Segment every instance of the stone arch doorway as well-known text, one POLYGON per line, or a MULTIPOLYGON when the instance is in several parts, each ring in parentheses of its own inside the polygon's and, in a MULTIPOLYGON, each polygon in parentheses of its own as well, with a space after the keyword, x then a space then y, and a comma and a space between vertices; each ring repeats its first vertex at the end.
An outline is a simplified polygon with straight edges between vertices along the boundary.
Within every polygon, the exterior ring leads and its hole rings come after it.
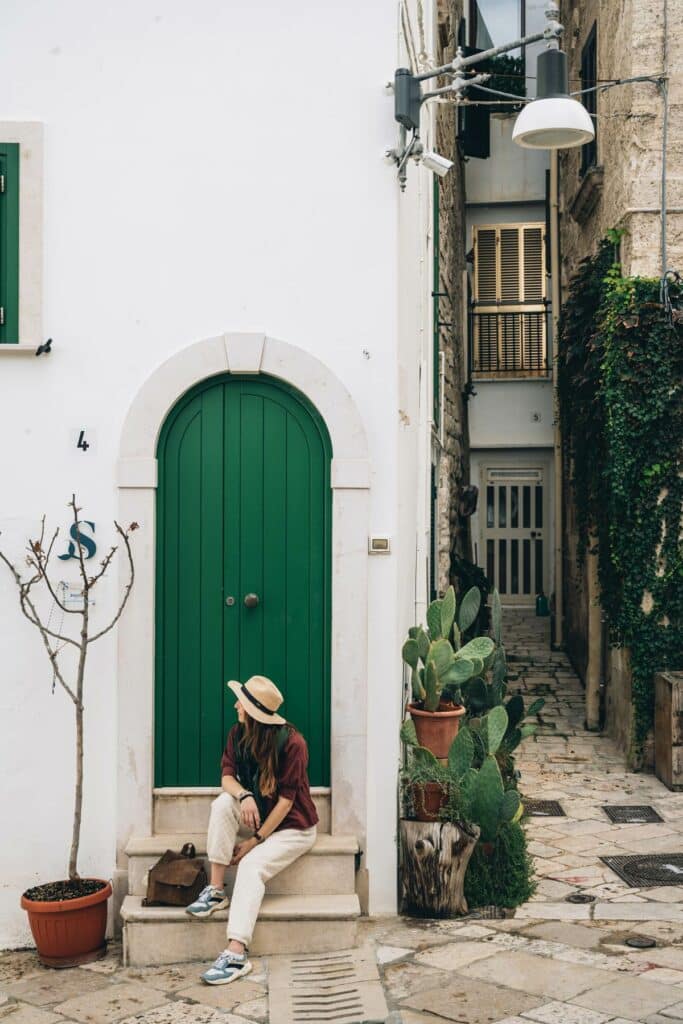
POLYGON ((118 630, 117 671, 118 754, 117 777, 117 864, 122 877, 126 869, 125 847, 130 835, 151 835, 154 779, 154 702, 155 656, 157 448, 163 424, 176 403, 191 389, 225 373, 274 379, 300 392, 325 424, 333 452, 329 472, 331 511, 330 735, 331 832, 355 834, 363 845, 366 830, 367 662, 367 552, 370 476, 365 430, 352 397, 329 367, 307 352, 291 344, 259 334, 227 334, 198 342, 176 353, 154 370, 135 394, 123 424, 117 471, 120 522, 138 521, 142 530, 136 535, 136 583, 118 630))

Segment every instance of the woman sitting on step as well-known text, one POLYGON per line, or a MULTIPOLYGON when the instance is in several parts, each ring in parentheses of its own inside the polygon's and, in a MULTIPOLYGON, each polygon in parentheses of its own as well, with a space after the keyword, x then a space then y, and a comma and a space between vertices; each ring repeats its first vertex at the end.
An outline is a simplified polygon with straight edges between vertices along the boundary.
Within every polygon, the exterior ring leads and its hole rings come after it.
POLYGON ((283 701, 282 695, 270 679, 254 675, 245 685, 232 681, 227 684, 237 697, 238 722, 229 732, 222 760, 222 793, 212 804, 208 830, 207 851, 211 867, 210 883, 187 909, 188 914, 202 920, 230 905, 227 931, 228 945, 201 978, 205 983, 213 985, 227 984, 247 975, 251 970, 247 954, 267 881, 311 849, 315 842, 318 817, 311 796, 307 773, 308 751, 304 737, 277 712, 283 701), (238 865, 231 901, 224 894, 224 877, 226 867, 238 865), (249 836, 236 844, 238 833, 249 836))

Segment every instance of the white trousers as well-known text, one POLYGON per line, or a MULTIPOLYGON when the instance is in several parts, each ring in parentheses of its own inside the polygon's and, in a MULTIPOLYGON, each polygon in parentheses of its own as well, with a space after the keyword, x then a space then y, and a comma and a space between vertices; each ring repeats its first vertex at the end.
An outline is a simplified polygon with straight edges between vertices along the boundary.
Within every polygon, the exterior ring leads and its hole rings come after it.
MULTIPOLYGON (((248 946, 250 942, 265 891, 265 883, 312 848, 315 842, 317 831, 314 826, 306 830, 284 829, 275 832, 254 848, 241 860, 238 866, 230 907, 227 931, 228 940, 236 940, 248 946)), ((208 829, 207 854, 211 863, 228 865, 231 861, 236 840, 241 828, 240 805, 237 799, 224 792, 212 802, 208 829)))

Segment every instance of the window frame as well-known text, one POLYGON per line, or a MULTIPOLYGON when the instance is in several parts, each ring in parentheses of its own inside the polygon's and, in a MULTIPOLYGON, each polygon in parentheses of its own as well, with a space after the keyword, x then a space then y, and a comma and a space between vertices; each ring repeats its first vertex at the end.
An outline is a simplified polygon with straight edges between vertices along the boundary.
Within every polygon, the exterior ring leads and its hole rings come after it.
MULTIPOLYGON (((546 224, 541 221, 502 221, 494 223, 472 225, 473 265, 472 269, 471 322, 470 326, 473 379, 547 378, 550 374, 548 318, 548 279, 545 262, 546 224), (503 233, 517 232, 517 298, 504 296, 506 278, 503 265, 503 233), (494 281, 488 276, 489 290, 492 282, 495 293, 482 298, 480 252, 480 235, 493 235, 495 249, 494 260, 494 281), (529 231, 539 233, 539 244, 530 250, 540 252, 540 295, 528 295, 527 245, 532 241, 526 236, 529 231), (482 330, 489 330, 492 317, 495 325, 495 340, 496 358, 494 366, 482 364, 491 361, 481 355, 482 330), (527 358, 532 362, 534 345, 540 345, 539 365, 525 365, 527 358), (509 359, 509 346, 512 341, 514 350, 514 362, 519 357, 519 366, 506 365, 509 359), (516 326, 515 316, 519 318, 519 327, 516 326)), ((507 274, 507 284, 513 279, 507 274)))
MULTIPOLYGON (((580 66, 581 89, 591 88, 597 85, 598 71, 597 20, 592 26, 581 50, 580 66)), ((581 155, 579 173, 582 179, 590 169, 598 165, 598 125, 597 116, 598 94, 596 90, 582 96, 583 104, 591 117, 595 133, 593 139, 581 147, 581 155)))
POLYGON ((8 169, 12 178, 5 183, 9 189, 0 200, 9 198, 9 204, 3 204, 3 219, 11 205, 9 230, 0 224, 0 245, 6 245, 3 255, 0 251, 0 305, 5 307, 5 323, 0 328, 0 355, 34 355, 36 349, 44 340, 42 323, 43 305, 43 123, 2 121, 0 125, 0 153, 11 154, 8 169), (8 260, 8 251, 15 256, 8 260))
POLYGON ((20 185, 19 176, 20 164, 18 143, 8 142, 0 142, 0 344, 19 343, 19 268, 20 264, 19 243, 19 205, 20 185))

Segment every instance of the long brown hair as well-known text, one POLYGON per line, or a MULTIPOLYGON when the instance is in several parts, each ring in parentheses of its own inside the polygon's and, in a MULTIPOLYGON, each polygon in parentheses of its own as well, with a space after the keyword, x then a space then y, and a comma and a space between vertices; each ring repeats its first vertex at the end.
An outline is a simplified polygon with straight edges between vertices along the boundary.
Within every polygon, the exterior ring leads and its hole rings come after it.
MULTIPOLYGON (((247 713, 245 717, 243 732, 240 742, 242 748, 252 756, 259 766, 259 788, 262 795, 266 797, 271 797, 275 795, 277 786, 278 738, 281 726, 264 724, 255 720, 247 713)), ((291 723, 287 722, 287 727, 292 729, 291 723)))

